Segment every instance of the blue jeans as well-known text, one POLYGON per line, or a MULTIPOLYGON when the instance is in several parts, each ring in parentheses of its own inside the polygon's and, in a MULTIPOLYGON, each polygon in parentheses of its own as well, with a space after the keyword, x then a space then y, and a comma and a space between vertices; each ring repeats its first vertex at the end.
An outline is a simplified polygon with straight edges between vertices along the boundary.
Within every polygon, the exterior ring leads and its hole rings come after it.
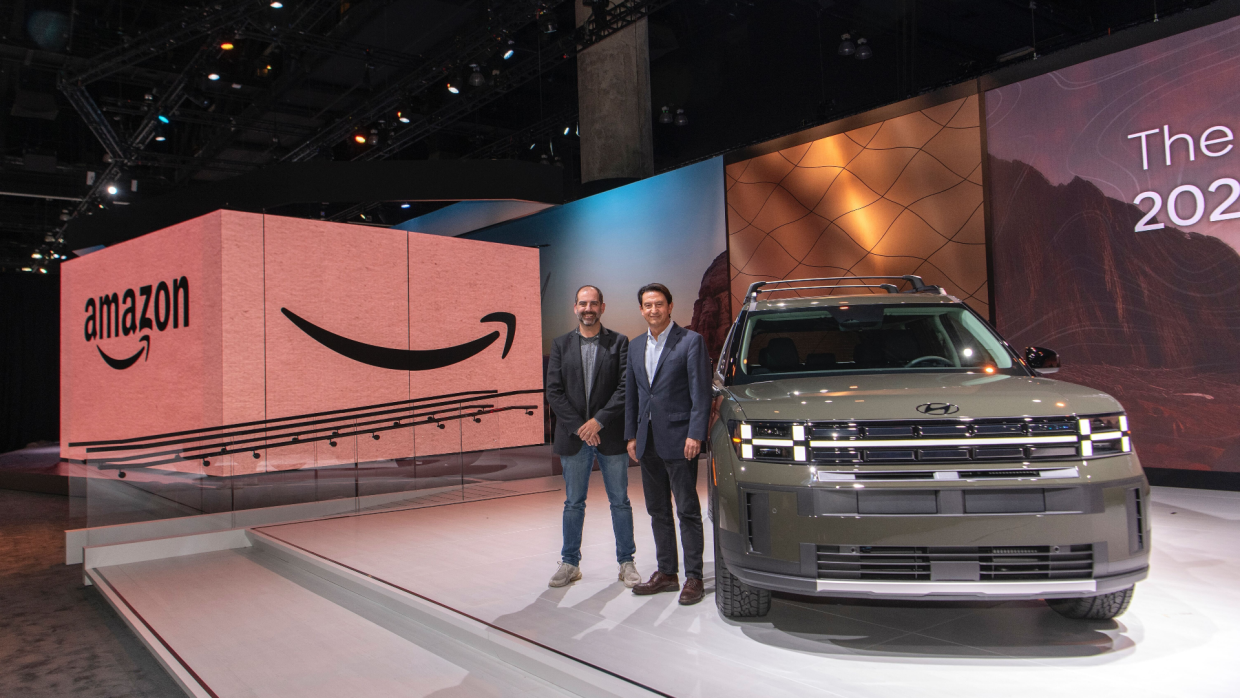
POLYGON ((632 512, 627 492, 629 459, 627 453, 611 456, 600 454, 595 447, 585 444, 576 455, 560 457, 566 486, 566 498, 563 515, 563 536, 562 561, 575 566, 579 565, 581 557, 581 546, 586 500, 593 461, 598 460, 610 506, 613 530, 616 542, 617 561, 621 563, 632 561, 635 553, 632 512))

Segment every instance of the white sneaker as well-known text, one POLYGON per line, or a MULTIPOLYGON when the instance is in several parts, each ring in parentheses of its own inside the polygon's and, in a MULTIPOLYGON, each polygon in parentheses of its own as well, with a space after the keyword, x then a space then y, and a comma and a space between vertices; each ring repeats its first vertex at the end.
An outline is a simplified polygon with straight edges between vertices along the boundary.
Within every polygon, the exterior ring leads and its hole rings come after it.
POLYGON ((572 565, 561 561, 557 570, 547 585, 553 588, 563 587, 581 579, 582 575, 578 566, 572 565))
POLYGON ((640 576, 636 569, 634 562, 628 561, 629 562, 620 563, 619 567, 618 578, 628 588, 632 588, 642 581, 640 576))

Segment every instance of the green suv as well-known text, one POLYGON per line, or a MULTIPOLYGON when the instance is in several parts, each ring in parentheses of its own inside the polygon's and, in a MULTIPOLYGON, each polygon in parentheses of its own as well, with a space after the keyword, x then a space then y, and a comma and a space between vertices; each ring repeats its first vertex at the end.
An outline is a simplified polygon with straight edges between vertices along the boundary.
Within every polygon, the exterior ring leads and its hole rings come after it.
POLYGON ((772 591, 818 596, 932 600, 1045 599, 1053 609, 1070 618, 1110 619, 1127 609, 1135 583, 1147 577, 1150 543, 1148 483, 1132 447, 1125 412, 1114 398, 1097 390, 1041 377, 1058 369, 1058 357, 1050 350, 1030 346, 1022 357, 964 303, 915 276, 791 280, 753 283, 727 339, 713 380, 717 419, 712 423, 709 509, 715 532, 716 602, 727 618, 766 615, 772 591), (766 293, 813 295, 775 299, 766 293))

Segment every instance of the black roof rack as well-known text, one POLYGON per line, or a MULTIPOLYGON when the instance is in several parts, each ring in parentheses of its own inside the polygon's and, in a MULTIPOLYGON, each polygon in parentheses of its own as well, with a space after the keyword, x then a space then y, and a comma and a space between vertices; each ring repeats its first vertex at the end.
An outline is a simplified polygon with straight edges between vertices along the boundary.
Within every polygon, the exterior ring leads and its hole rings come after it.
POLYGON ((778 291, 792 291, 816 289, 859 288, 881 288, 890 293, 901 293, 897 284, 888 283, 868 284, 828 284, 820 282, 840 281, 899 280, 910 284, 912 288, 902 293, 931 293, 940 294, 944 293, 940 287, 925 284, 920 276, 914 275, 903 276, 864 276, 830 277, 753 282, 749 287, 745 298, 746 302, 756 300, 759 293, 770 293, 778 291), (809 285, 786 287, 785 284, 809 284, 809 285), (768 288, 772 286, 782 286, 778 288, 768 288))

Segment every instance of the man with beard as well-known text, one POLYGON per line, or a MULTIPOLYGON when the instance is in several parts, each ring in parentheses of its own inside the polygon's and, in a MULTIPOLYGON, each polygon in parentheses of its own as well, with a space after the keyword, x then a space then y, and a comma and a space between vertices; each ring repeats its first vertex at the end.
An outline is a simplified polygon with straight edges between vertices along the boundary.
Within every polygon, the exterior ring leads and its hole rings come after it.
POLYGON ((578 328, 553 340, 546 376, 546 397, 556 417, 553 450, 560 456, 566 487, 566 497, 563 513, 563 543, 560 563, 549 583, 550 587, 562 587, 581 579, 580 562, 585 506, 591 472, 597 458, 609 501, 618 563, 618 580, 631 588, 641 581, 633 561, 635 550, 631 505, 627 494, 629 457, 624 437, 625 423, 625 379, 629 338, 601 326, 601 317, 605 309, 602 292, 596 286, 586 285, 577 290, 573 309, 578 319, 578 328))

